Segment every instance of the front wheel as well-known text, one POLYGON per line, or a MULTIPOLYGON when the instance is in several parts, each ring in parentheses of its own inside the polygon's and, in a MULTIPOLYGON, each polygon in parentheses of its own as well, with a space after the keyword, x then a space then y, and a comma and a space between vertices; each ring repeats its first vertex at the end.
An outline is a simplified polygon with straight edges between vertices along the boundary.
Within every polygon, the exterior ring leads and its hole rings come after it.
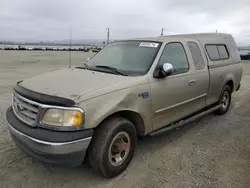
POLYGON ((231 96, 232 92, 231 88, 227 85, 223 88, 219 101, 220 106, 221 105, 220 109, 217 112, 216 110, 216 114, 220 115, 224 115, 229 110, 231 103, 231 96))
POLYGON ((136 130, 134 126, 131 122, 126 119, 120 117, 116 117, 107 120, 103 123, 96 129, 89 148, 88 155, 88 162, 91 167, 96 171, 98 171, 102 175, 106 177, 113 177, 118 175, 124 171, 127 167, 132 159, 136 147, 137 137, 136 130))

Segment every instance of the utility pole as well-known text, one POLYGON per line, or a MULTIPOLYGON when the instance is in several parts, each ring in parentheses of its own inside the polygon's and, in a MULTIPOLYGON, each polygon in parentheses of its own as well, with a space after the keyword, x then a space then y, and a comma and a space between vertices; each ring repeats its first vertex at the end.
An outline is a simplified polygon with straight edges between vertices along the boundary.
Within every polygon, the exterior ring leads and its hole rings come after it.
POLYGON ((72 39, 72 27, 70 24, 70 38, 69 43, 70 41, 69 55, 69 68, 71 68, 71 53, 72 39))
POLYGON ((161 36, 165 35, 163 34, 164 30, 164 29, 163 27, 161 31, 161 36))
POLYGON ((107 40, 106 45, 110 44, 109 43, 110 35, 110 29, 109 28, 105 29, 107 30, 107 40))

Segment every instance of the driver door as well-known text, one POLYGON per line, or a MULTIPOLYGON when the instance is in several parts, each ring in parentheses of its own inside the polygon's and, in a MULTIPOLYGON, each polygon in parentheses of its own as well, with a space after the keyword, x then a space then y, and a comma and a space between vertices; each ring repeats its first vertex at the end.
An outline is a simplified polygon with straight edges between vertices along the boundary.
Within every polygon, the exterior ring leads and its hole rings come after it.
POLYGON ((177 40, 179 41, 170 42, 166 44, 163 50, 160 58, 158 64, 162 65, 165 63, 169 63, 173 65, 173 74, 167 77, 159 79, 153 77, 150 83, 152 100, 153 120, 153 129, 155 130, 165 126, 183 118, 199 110, 200 109, 204 108, 206 95, 202 94, 201 95, 196 83, 197 81, 196 72, 194 68, 191 56, 186 43, 181 40, 177 40))

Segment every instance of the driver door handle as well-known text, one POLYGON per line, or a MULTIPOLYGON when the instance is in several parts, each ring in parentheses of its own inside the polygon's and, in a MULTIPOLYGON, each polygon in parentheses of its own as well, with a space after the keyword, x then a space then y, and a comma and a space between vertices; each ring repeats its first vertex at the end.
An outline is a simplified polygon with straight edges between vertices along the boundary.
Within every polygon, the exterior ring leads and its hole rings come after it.
POLYGON ((194 79, 195 80, 190 80, 189 83, 190 86, 192 86, 196 84, 196 80, 194 79))

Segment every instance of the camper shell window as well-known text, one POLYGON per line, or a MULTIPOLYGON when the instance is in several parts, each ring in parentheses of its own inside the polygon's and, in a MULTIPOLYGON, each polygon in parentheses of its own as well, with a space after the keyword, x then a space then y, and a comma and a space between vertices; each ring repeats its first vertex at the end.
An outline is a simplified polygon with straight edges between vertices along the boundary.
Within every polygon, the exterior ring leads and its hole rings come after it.
POLYGON ((214 61, 223 60, 229 59, 229 55, 228 50, 225 44, 209 44, 205 45, 206 50, 208 55, 210 59, 210 60, 214 61))

